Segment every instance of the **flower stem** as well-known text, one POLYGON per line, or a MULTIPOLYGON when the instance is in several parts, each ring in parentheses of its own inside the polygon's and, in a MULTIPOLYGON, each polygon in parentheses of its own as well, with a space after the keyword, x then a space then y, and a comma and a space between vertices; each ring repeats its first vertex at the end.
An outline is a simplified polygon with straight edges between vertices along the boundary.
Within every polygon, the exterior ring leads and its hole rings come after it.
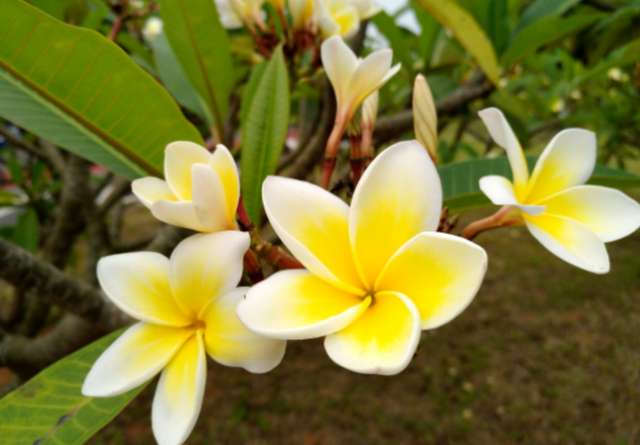
POLYGON ((347 121, 338 117, 337 118, 326 146, 322 173, 320 186, 325 189, 328 189, 330 184, 332 174, 335 168, 337 155, 341 139, 347 125, 347 121))
POLYGON ((462 232, 462 237, 471 240, 473 239, 482 232, 503 227, 526 225, 517 207, 513 206, 504 206, 495 214, 487 218, 469 224, 462 232))

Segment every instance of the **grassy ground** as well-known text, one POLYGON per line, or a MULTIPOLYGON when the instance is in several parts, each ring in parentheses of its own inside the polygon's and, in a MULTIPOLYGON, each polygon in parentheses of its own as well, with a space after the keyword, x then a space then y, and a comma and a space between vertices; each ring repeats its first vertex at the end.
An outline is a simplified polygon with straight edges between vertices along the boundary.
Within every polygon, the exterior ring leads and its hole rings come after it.
MULTIPOLYGON (((613 267, 611 274, 598 277, 565 264, 543 249, 522 227, 482 234, 477 241, 489 251, 490 263, 487 279, 472 305, 453 322, 437 330, 423 333, 420 350, 408 369, 396 377, 362 376, 334 366, 323 350, 322 341, 290 342, 284 362, 272 373, 260 376, 210 363, 205 402, 196 429, 187 444, 305 445, 460 444, 575 444, 632 445, 640 442, 640 234, 609 246, 613 267)), ((153 394, 153 385, 89 443, 93 445, 138 445, 154 443, 150 429, 150 405, 153 394)))

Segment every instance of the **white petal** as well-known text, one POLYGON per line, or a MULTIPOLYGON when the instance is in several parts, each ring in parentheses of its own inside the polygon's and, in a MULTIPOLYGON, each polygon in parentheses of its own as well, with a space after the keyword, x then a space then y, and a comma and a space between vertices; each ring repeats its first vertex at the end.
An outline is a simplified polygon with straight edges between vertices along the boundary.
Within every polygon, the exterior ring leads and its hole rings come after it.
POLYGON ((248 233, 236 231, 225 231, 212 234, 202 234, 193 236, 181 242, 172 253, 170 269, 170 284, 178 306, 186 313, 197 316, 204 307, 214 298, 236 288, 242 276, 243 268, 243 258, 250 245, 250 237, 248 233))
POLYGON ((193 164, 192 169, 193 199, 193 204, 197 217, 207 231, 205 232, 213 233, 225 230, 233 230, 234 226, 232 220, 229 220, 225 192, 222 182, 218 174, 211 166, 203 164, 193 164))
POLYGON ((560 216, 545 214, 537 217, 525 216, 525 221, 532 235, 546 247, 549 251, 563 260, 575 266, 597 274, 603 274, 609 272, 610 268, 609 258, 604 243, 596 234, 580 223, 572 219, 560 216))
POLYGON ((295 340, 321 337, 335 332, 350 324, 368 307, 370 300, 348 293, 329 284, 304 270, 288 270, 279 272, 251 288, 244 299, 238 304, 237 313, 243 324, 254 333, 270 338, 295 340))
POLYGON ((352 293, 362 293, 363 286, 358 274, 350 247, 348 226, 349 208, 347 204, 331 193, 315 185, 302 181, 279 177, 268 177, 263 184, 263 201, 268 218, 279 237, 296 258, 314 274, 324 280, 352 293))
POLYGON ((518 202, 512 183, 507 179, 501 176, 487 176, 480 179, 480 188, 483 192, 492 202, 494 204, 502 206, 507 205, 517 206, 519 210, 527 214, 535 216, 539 215, 545 212, 546 207, 543 205, 523 205, 518 202))
POLYGON ((449 322, 459 314, 470 304, 480 287, 487 268, 487 255, 484 249, 469 241, 449 234, 426 232, 418 235, 398 250, 383 271, 376 285, 376 291, 391 291, 405 295, 413 301, 419 311, 422 322, 422 329, 433 329, 449 322))
POLYGON ((402 294, 390 292, 382 292, 376 294, 374 303, 356 320, 344 329, 334 334, 327 336, 325 340, 325 348, 331 359, 339 365, 355 372, 367 374, 396 375, 407 367, 415 353, 420 340, 421 324, 419 312, 411 300, 402 294))
POLYGON ((137 252, 104 257, 97 264, 97 275, 102 288, 111 301, 122 310, 133 318, 150 323, 171 326, 186 326, 192 323, 192 319, 180 311, 174 299, 169 283, 169 260, 161 254, 150 252, 137 252))
POLYGON ((394 66, 390 68, 386 74, 380 81, 376 86, 375 89, 376 90, 380 89, 389 80, 394 76, 400 71, 402 67, 400 63, 399 63, 394 66))
POLYGON ((174 142, 167 146, 165 152, 165 162, 164 166, 166 179, 169 186, 177 198, 187 201, 191 200, 191 188, 192 184, 191 177, 191 168, 193 164, 198 163, 207 164, 211 157, 209 151, 195 143, 189 142, 174 142))
POLYGON ((371 93, 381 86, 380 83, 387 75, 391 67, 393 52, 389 49, 382 49, 371 54, 362 61, 354 72, 350 80, 347 93, 355 110, 371 93))
POLYGON ((584 184, 590 177, 595 166, 597 146, 595 134, 587 130, 569 129, 561 132, 550 142, 538 160, 531 177, 526 199, 526 203, 538 203, 539 201, 571 187, 584 184))
POLYGON ((239 175, 236 163, 233 157, 227 148, 223 145, 219 144, 216 149, 211 158, 209 165, 214 168, 221 180, 225 193, 227 205, 228 219, 234 222, 240 195, 240 188, 239 175))
POLYGON ((126 393, 154 377, 164 367, 180 348, 193 334, 193 329, 164 327, 141 322, 132 326, 126 331, 100 356, 91 369, 84 382, 81 393, 90 397, 111 397, 126 393))
POLYGON ((200 413, 206 384, 206 357, 200 329, 178 352, 163 371, 157 386, 152 408, 152 425, 155 438, 159 445, 181 445, 187 440, 193 429, 200 413))
POLYGON ((168 224, 193 230, 199 232, 208 232, 200 221, 197 215, 192 201, 181 201, 179 202, 160 200, 153 203, 151 207, 151 211, 155 218, 163 222, 168 224))
POLYGON ((640 226, 640 204, 620 191, 600 186, 577 186, 552 196, 543 202, 547 205, 547 213, 567 217, 576 220, 598 235, 603 242, 612 242, 625 237, 636 231, 640 226))
POLYGON ((143 205, 150 209, 153 203, 159 200, 178 201, 166 182, 160 179, 152 177, 147 177, 132 181, 131 187, 133 192, 143 205))
POLYGON ((322 61, 327 75, 334 88, 339 104, 348 92, 346 91, 349 85, 351 77, 358 64, 357 58, 353 52, 340 36, 334 36, 329 38, 322 44, 321 49, 322 61))
POLYGON ((419 233, 437 230, 441 214, 442 204, 442 190, 438 174, 426 149, 416 141, 398 143, 379 155, 366 171, 355 191, 349 218, 349 233, 351 244, 364 279, 369 286, 373 286, 382 269, 399 248, 419 233))
POLYGON ((510 125, 501 111, 496 108, 490 108, 481 111, 478 113, 488 129, 491 136, 496 143, 506 150, 509 161, 512 171, 517 195, 524 192, 526 188, 529 176, 528 169, 522 148, 510 125))
POLYGON ((259 336, 247 329, 241 322, 236 313, 237 307, 250 288, 243 287, 231 291, 215 298, 202 312, 201 319, 206 323, 205 338, 205 344, 208 354, 216 361, 226 366, 241 367, 252 373, 266 373, 275 368, 281 361, 284 356, 286 347, 286 341, 270 339, 259 336))

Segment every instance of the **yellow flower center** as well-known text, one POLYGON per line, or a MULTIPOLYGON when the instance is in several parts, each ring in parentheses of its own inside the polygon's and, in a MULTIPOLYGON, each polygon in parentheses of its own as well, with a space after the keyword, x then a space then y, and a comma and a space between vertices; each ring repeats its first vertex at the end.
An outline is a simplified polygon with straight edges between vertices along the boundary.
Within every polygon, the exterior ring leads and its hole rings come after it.
POLYGON ((206 327, 206 323, 202 320, 196 320, 190 327, 194 329, 195 330, 202 329, 203 331, 206 327))

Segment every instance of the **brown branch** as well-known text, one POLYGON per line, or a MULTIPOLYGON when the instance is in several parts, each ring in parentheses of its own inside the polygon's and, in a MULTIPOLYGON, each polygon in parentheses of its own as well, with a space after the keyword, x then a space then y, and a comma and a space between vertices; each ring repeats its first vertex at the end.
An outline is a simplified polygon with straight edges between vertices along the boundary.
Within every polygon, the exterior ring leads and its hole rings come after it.
POLYGON ((194 233, 187 229, 169 225, 165 225, 158 230, 156 235, 152 242, 147 246, 145 250, 160 253, 168 257, 171 253, 180 242, 192 234, 194 233))
POLYGON ((23 149, 41 158, 46 159, 46 155, 43 150, 39 147, 32 144, 28 142, 16 135, 11 131, 6 126, 0 125, 0 135, 3 136, 10 145, 23 149))
MULTIPOLYGON (((488 81, 482 72, 476 71, 470 80, 452 94, 436 102, 436 109, 439 116, 453 114, 463 108, 469 103, 479 98, 486 96, 495 90, 495 86, 488 81)), ((377 144, 381 144, 400 136, 404 133, 413 130, 413 110, 409 109, 390 117, 378 119, 374 134, 377 144)))
POLYGON ((100 205, 96 212, 100 215, 104 215, 122 198, 131 192, 131 182, 124 178, 117 176, 112 180, 113 187, 112 191, 107 197, 100 205))

